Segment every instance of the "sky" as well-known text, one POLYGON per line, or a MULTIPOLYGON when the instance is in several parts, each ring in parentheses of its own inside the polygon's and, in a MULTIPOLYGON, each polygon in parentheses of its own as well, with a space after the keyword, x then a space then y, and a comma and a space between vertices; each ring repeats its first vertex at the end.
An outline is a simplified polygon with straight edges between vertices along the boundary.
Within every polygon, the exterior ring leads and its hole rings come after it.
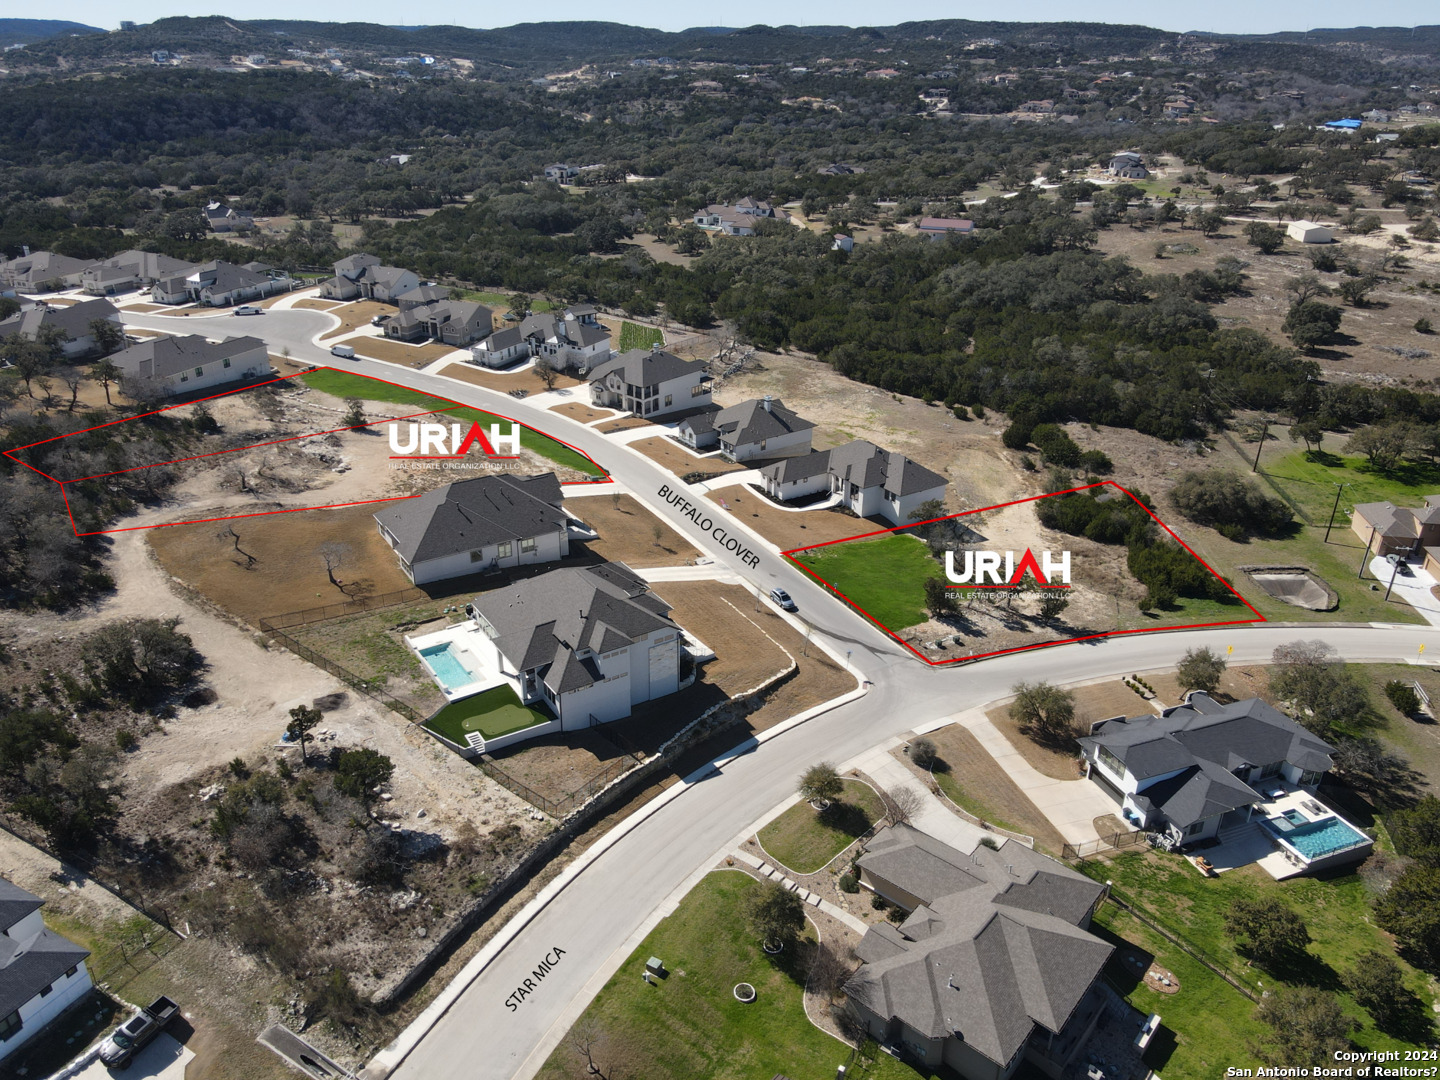
POLYGON ((241 18, 278 18, 394 24, 407 17, 431 25, 450 24, 487 29, 527 21, 601 20, 672 30, 705 25, 792 24, 891 25, 905 21, 960 18, 1035 21, 1079 20, 1118 23, 1143 23, 1171 31, 1200 30, 1226 33, 1259 33, 1361 25, 1406 26, 1440 23, 1440 9, 1433 0, 1385 0, 1364 4, 1334 0, 1209 0, 1142 7, 1126 0, 1094 0, 1078 5, 1071 0, 1036 0, 998 8, 992 4, 910 0, 879 5, 872 0, 776 0, 753 9, 670 0, 551 0, 539 7, 458 0, 429 0, 413 7, 379 0, 330 0, 308 3, 285 0, 252 0, 227 4, 209 0, 151 0, 141 7, 113 0, 59 0, 47 5, 42 17, 71 20, 112 30, 122 17, 145 23, 169 15, 223 14, 241 18))

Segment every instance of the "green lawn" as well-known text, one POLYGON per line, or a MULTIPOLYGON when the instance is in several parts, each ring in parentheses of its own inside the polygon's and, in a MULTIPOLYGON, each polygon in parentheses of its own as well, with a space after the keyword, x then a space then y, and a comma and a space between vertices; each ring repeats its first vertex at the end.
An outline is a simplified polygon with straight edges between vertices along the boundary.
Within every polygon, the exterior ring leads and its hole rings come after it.
POLYGON ((809 874, 820 870, 883 816, 883 804, 874 789, 861 781, 846 779, 843 795, 822 815, 803 800, 790 808, 759 832, 759 839, 766 852, 783 866, 798 874, 809 874))
POLYGON ((793 556, 795 560, 832 585, 875 620, 893 632, 927 621, 923 584, 927 578, 943 579, 943 571, 924 543, 908 535, 891 534, 881 538, 837 543, 793 556))
MULTIPOLYGON (((1376 1029, 1362 1008, 1344 990, 1340 980, 1364 952, 1372 949, 1394 955, 1388 937, 1373 925, 1366 886, 1354 872, 1326 878, 1300 877, 1278 883, 1256 865, 1222 873, 1218 878, 1204 878, 1178 856, 1148 851, 1125 854, 1110 861, 1082 863, 1080 869, 1098 880, 1112 880, 1117 895, 1216 960, 1257 990, 1281 984, 1318 986, 1338 996, 1346 1010, 1365 1023, 1353 1037, 1358 1046, 1368 1049, 1404 1049, 1405 1043, 1376 1029), (1289 971, 1270 973, 1250 967, 1223 930, 1224 916, 1233 899, 1276 897, 1296 911, 1305 921, 1312 939, 1306 960, 1289 971)), ((1401 961, 1408 985, 1429 1005, 1433 999, 1424 976, 1401 961)), ((1231 1020, 1236 1027, 1249 1017, 1253 1006, 1236 993, 1231 1020)), ((1194 1035, 1177 1027, 1182 1037, 1194 1035)))
POLYGON ((1327 452, 1311 457, 1301 450, 1262 463, 1263 472, 1304 509, 1310 520, 1324 526, 1334 505, 1337 484, 1345 483, 1336 524, 1348 528, 1349 522, 1344 510, 1359 503, 1390 501, 1398 505, 1420 506, 1424 496, 1440 490, 1440 463, 1406 463, 1387 473, 1372 469, 1363 457, 1349 457, 1327 452))
MULTIPOLYGON (((805 944, 785 951, 776 961, 766 956, 744 923, 743 900, 760 883, 737 871, 715 871, 706 876, 634 951, 586 1010, 576 1027, 599 1034, 595 1059, 604 1073, 654 1080, 763 1080, 781 1074, 800 1080, 834 1076, 839 1065, 850 1063, 851 1048, 812 1025, 802 1009, 802 990, 809 950, 805 944), (669 975, 652 987, 641 980, 644 962, 652 955, 662 960, 669 975), (757 991, 756 1001, 742 1005, 732 994, 739 982, 749 982, 757 991)), ((849 1064, 847 1080, 915 1080, 920 1073, 881 1052, 849 1064)), ((568 1080, 583 1073, 583 1062, 567 1039, 553 1052, 539 1074, 541 1080, 568 1080)), ((563 956, 556 977, 565 979, 563 956)))
POLYGON ((487 740, 550 721, 554 717, 547 712, 522 704, 513 688, 507 685, 501 685, 445 706, 425 725, 461 747, 466 746, 466 734, 479 731, 487 740))
MULTIPOLYGON (((322 392, 341 398, 353 397, 395 404, 417 406, 417 410, 430 409, 444 410, 459 420, 475 420, 487 427, 491 422, 504 423, 500 418, 482 411, 453 404, 447 400, 352 373, 330 369, 319 369, 299 377, 308 385, 322 392)), ((578 452, 549 437, 522 425, 521 430, 521 445, 559 465, 597 476, 604 474, 597 466, 578 452)))
POLYGON ((621 330, 616 348, 621 352, 637 349, 650 349, 653 344, 664 345, 664 333, 659 329, 626 321, 622 323, 621 330))

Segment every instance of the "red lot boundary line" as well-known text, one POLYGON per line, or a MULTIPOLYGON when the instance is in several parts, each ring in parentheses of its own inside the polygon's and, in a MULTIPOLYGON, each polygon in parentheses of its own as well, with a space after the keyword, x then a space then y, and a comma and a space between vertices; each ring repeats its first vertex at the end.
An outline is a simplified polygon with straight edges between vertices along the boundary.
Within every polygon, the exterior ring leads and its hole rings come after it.
MULTIPOLYGON (((185 463, 265 446, 277 445, 344 431, 383 425, 447 410, 431 409, 386 420, 281 438, 190 457, 141 465, 113 472, 63 480, 49 474, 16 456, 20 452, 39 446, 207 401, 212 401, 295 378, 305 372, 296 372, 129 417, 125 417, 88 428, 0 451, 5 457, 56 484, 60 491, 75 536, 79 538, 176 526, 214 522, 409 500, 420 496, 402 496, 237 514, 187 521, 79 532, 65 485, 112 477, 165 465, 185 463)), ((424 394, 438 401, 449 403, 448 408, 471 409, 520 426, 575 452, 599 470, 602 477, 592 480, 562 482, 562 486, 614 483, 607 471, 585 452, 557 437, 484 407, 464 404, 430 391, 422 391, 368 375, 344 372, 411 393, 424 394)), ((518 460, 507 456, 486 460, 518 460)))
POLYGON ((1128 635, 1231 626, 1240 626, 1267 621, 1261 613, 1132 493, 1112 480, 1026 498, 901 526, 897 526, 783 551, 784 557, 830 592, 840 598, 916 657, 930 666, 949 666, 1014 653, 1032 651, 1066 644, 1128 635), (892 534, 906 529, 1062 495, 1066 495, 1106 486, 1121 492, 1142 508, 1157 525, 1219 581, 1253 614, 1255 618, 1109 631, 1020 646, 967 656, 944 659, 933 659, 924 655, 830 583, 795 558, 797 554, 841 543, 892 534))

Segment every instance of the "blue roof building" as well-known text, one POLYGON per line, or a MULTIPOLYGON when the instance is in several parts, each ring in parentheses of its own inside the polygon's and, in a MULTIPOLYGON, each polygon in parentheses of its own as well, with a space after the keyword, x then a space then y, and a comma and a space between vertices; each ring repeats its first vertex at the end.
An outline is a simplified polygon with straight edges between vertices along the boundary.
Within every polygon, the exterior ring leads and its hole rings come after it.
POLYGON ((1352 131, 1361 128, 1362 122, 1360 119, 1348 118, 1328 122, 1323 126, 1327 129, 1336 130, 1345 130, 1352 131))

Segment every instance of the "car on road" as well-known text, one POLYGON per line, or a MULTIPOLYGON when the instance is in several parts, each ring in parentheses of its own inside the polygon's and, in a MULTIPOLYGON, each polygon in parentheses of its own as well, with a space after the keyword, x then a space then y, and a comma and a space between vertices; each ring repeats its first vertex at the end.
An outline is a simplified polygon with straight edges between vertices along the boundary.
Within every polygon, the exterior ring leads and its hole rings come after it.
POLYGON ((778 587, 772 589, 769 594, 771 599, 784 610, 792 612, 797 610, 797 606, 786 590, 778 587))
POLYGON ((357 358, 356 353, 353 347, 348 345, 340 344, 332 347, 330 351, 332 355, 353 360, 357 358))
POLYGON ((178 1005, 170 998, 161 996, 122 1024, 101 1045, 98 1054, 102 1063, 112 1068, 126 1068, 138 1053, 166 1027, 178 1011, 178 1005))
POLYGON ((243 316, 258 315, 262 314, 262 309, 258 307, 249 305, 245 305, 236 308, 233 314, 237 316, 243 316))

